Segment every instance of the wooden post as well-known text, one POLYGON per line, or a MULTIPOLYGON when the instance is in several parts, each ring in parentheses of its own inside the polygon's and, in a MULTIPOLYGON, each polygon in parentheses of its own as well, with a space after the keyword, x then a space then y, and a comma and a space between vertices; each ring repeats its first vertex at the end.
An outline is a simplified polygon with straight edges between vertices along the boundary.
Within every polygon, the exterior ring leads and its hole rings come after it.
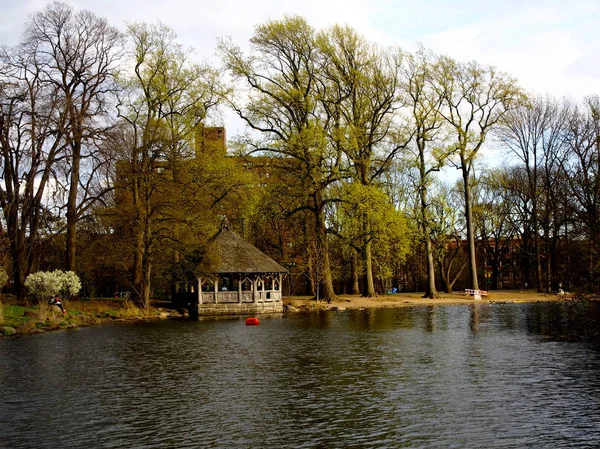
POLYGON ((214 303, 217 304, 218 302, 218 278, 215 278, 214 283, 214 303))
POLYGON ((202 291, 202 281, 200 277, 198 279, 198 304, 203 304, 202 291))
POLYGON ((279 289, 279 301, 282 301, 282 292, 283 288, 282 283, 282 273, 279 273, 278 277, 279 289))
POLYGON ((242 283, 241 276, 239 276, 238 281, 238 303, 241 304, 242 300, 242 283))

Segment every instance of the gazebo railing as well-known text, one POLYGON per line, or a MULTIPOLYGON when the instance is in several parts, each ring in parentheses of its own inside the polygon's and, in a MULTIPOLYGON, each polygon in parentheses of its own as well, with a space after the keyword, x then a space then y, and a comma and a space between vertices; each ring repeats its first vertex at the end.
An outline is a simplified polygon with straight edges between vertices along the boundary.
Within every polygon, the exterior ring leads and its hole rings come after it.
POLYGON ((263 291, 258 291, 257 294, 257 302, 272 302, 281 301, 281 292, 278 290, 267 290, 263 291))
POLYGON ((241 302, 244 303, 252 303, 253 301, 253 292, 251 291, 242 291, 241 294, 241 302))
MULTIPOLYGON (((215 303, 215 292, 202 292, 202 303, 209 304, 213 304, 217 303, 222 304, 247 303, 254 303, 254 296, 252 291, 244 291, 240 292, 234 291, 218 291, 216 294, 217 301, 215 303)), ((260 290, 256 292, 256 303, 280 302, 282 299, 280 290, 260 290)))
POLYGON ((220 291, 218 292, 217 293, 217 297, 218 303, 238 303, 239 301, 238 291, 220 291))

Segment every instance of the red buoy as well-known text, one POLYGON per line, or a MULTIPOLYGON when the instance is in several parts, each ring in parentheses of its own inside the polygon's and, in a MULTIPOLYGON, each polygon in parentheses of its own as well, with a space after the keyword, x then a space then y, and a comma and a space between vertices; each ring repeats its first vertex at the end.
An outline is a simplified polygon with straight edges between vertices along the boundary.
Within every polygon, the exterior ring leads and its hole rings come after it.
POLYGON ((259 325, 260 323, 258 318, 254 317, 250 317, 245 320, 245 324, 248 325, 259 325))

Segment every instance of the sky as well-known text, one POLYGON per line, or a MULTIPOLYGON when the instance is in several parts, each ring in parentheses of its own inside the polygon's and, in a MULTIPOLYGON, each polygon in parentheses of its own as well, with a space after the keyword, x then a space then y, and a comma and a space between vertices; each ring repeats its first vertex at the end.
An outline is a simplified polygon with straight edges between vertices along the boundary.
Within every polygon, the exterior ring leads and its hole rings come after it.
MULTIPOLYGON (((127 23, 143 22, 154 23, 161 22, 175 30, 181 43, 194 48, 198 61, 214 57, 218 37, 229 37, 237 44, 244 45, 252 35, 256 25, 288 15, 304 16, 313 27, 320 29, 337 24, 346 24, 356 29, 368 39, 382 46, 399 46, 409 51, 414 50, 419 42, 435 53, 447 55, 461 61, 475 60, 483 64, 492 65, 518 79, 521 86, 530 92, 558 97, 569 97, 579 102, 585 95, 600 94, 600 0, 421 0, 268 0, 66 0, 74 9, 85 9, 107 19, 111 25, 123 29, 127 23)), ((18 42, 28 15, 43 10, 47 0, 0 0, 0 44, 13 45, 18 42)), ((228 137, 242 131, 242 123, 226 123, 228 137)))

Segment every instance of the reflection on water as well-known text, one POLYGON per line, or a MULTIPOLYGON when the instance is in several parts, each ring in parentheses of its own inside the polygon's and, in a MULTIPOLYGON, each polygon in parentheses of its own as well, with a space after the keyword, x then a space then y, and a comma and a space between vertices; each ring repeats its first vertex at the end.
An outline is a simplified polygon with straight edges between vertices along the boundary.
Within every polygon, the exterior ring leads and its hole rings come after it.
POLYGON ((148 324, 104 326, 0 341, 0 448, 54 448, 58 447, 141 448, 187 447, 360 448, 597 448, 600 437, 600 349, 597 336, 600 312, 597 304, 483 305, 427 307, 322 313, 263 319, 260 326, 245 326, 242 320, 190 322, 177 321, 148 324))

